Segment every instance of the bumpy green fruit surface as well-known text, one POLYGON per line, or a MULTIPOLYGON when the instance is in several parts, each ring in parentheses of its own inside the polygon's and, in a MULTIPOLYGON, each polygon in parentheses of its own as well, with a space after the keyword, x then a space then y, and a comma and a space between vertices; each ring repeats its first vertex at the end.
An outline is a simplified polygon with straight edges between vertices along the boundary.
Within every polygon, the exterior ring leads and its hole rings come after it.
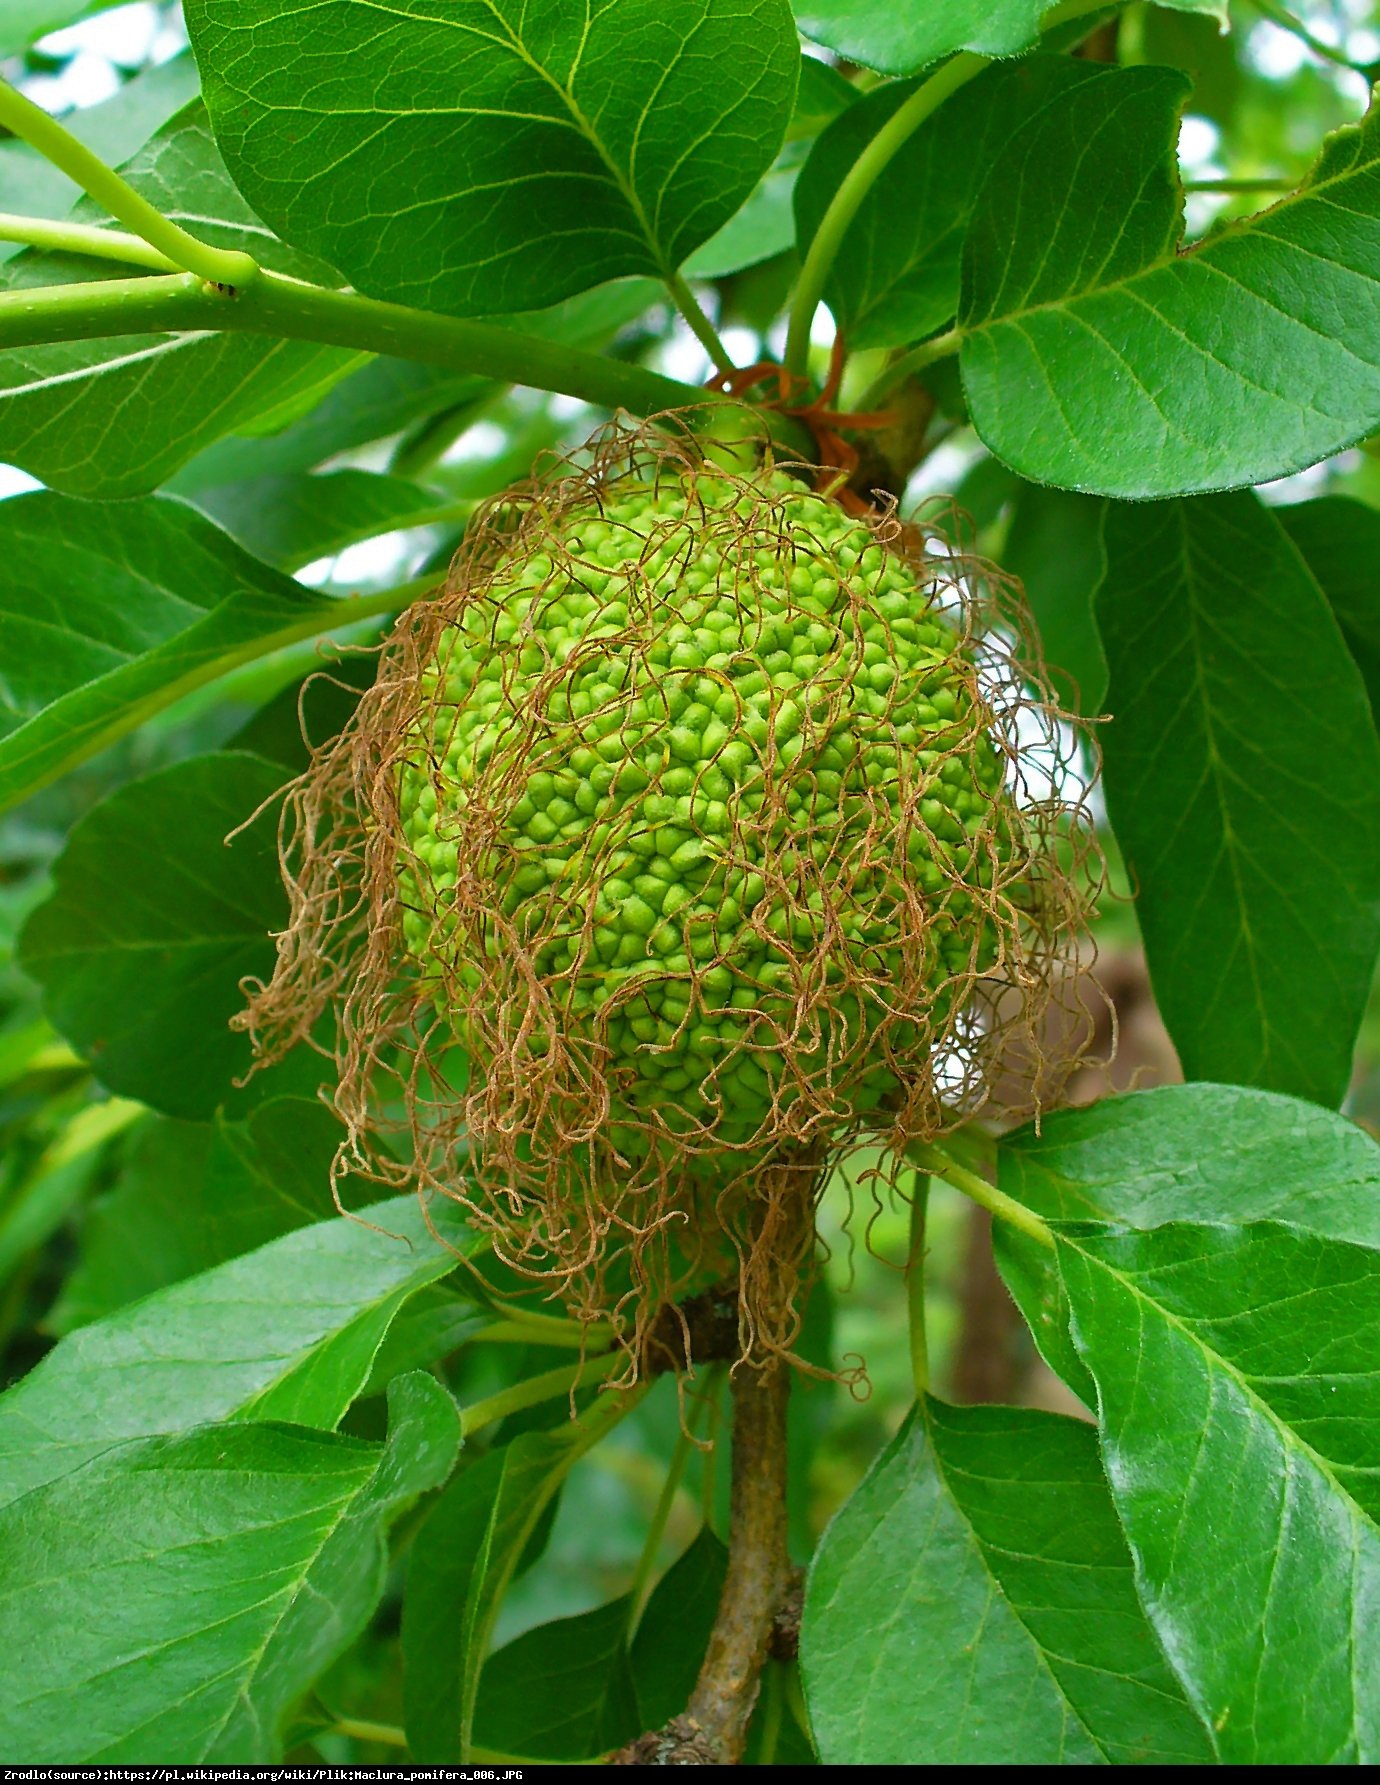
POLYGON ((991 965, 997 947, 989 908, 1012 851, 1009 796, 969 651, 924 591, 914 564, 884 548, 865 524, 778 472, 748 485, 708 473, 664 473, 653 483, 623 479, 580 508, 556 511, 538 548, 524 531, 443 630, 425 674, 415 745, 401 776, 402 817, 413 858, 403 869, 406 944, 455 1006, 462 1040, 471 1040, 463 1008, 486 1013, 496 975, 512 990, 520 956, 573 1041, 598 1045, 618 1115, 672 1109, 737 1145, 764 1131, 805 1076, 817 1086, 837 1075, 844 1116, 875 1105, 896 1082, 897 1041, 924 1047, 951 999, 991 965), (869 1042, 885 1025, 891 1044, 877 1060, 869 1042))

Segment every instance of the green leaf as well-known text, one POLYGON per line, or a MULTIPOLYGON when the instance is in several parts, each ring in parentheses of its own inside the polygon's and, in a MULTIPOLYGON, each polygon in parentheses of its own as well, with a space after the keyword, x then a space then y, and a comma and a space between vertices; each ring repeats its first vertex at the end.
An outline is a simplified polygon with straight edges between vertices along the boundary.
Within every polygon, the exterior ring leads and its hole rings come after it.
POLYGON ((801 168, 799 159, 788 150, 780 163, 769 170, 738 211, 686 260, 684 271, 688 276, 701 279, 714 279, 751 267, 789 250, 797 239, 792 200, 801 168))
POLYGON ((1365 691, 1328 606, 1272 513, 1248 492, 1193 501, 1108 508, 1105 530, 1107 572, 1096 607, 1111 678, 1106 702, 1114 721, 1101 731, 1109 811, 1130 870, 1156 996, 1188 1077, 1251 1084, 1337 1105, 1348 1087, 1353 1045, 1380 943, 1380 750, 1365 691))
POLYGON ((292 1233, 199 1277, 177 1284, 63 1339, 28 1376, 0 1397, 0 1505, 7 1504, 127 1440, 181 1433, 212 1420, 281 1418, 332 1429, 364 1385, 376 1352, 396 1313, 412 1294, 456 1268, 461 1233, 445 1205, 430 1212, 449 1245, 438 1244, 416 1199, 403 1197, 368 1209, 369 1222, 339 1217, 292 1233))
POLYGON ((280 766, 247 754, 227 752, 189 759, 121 788, 86 815, 74 828, 54 867, 54 891, 28 920, 20 940, 20 963, 42 985, 48 1017, 113 1091, 139 1099, 168 1114, 195 1119, 211 1116, 252 1063, 248 1037, 228 1029, 229 1019, 244 1006, 240 980, 272 970, 272 933, 283 924, 285 907, 272 819, 261 817, 227 844, 225 839, 277 793, 284 778, 280 766))
POLYGON ((647 1602, 633 1642, 631 1661, 643 1730, 659 1729, 684 1710, 697 1679, 717 1612, 728 1560, 726 1547, 707 1524, 703 1526, 678 1560, 664 1574, 647 1602))
POLYGON ((1242 1223, 1281 1220, 1328 1237, 1380 1249, 1380 1144, 1348 1119, 1297 1098, 1232 1086, 1181 1084, 1105 1099, 1087 1108, 1053 1112, 1001 1140, 1000 1188, 1049 1221, 1102 1220, 1143 1230, 1182 1221, 1242 1223))
POLYGON ((1210 1744, 1183 1697, 1137 1602, 1131 1564, 1099 1464, 1094 1433, 1081 1422, 1033 1410, 952 1406, 927 1398, 909 1419, 827 1531, 810 1571, 802 1630, 802 1669, 823 1764, 904 1765, 922 1754, 930 1765, 1196 1764, 1212 1759, 1210 1744))
POLYGON ((330 472, 256 478, 208 492, 197 504, 259 558, 288 571, 340 551, 352 543, 389 531, 464 517, 467 507, 444 494, 397 476, 345 467, 330 472))
MULTIPOLYGON (((304 675, 282 687, 254 713, 229 742, 232 748, 267 758, 295 776, 308 769, 313 749, 339 736, 356 711, 362 693, 376 678, 378 659, 372 652, 360 652, 352 644, 337 651, 313 653, 314 660, 304 675)), ((357 644, 371 642, 356 634, 357 644)))
POLYGON ((162 497, 106 504, 37 491, 0 503, 0 705, 18 723, 0 742, 0 807, 14 804, 162 710, 185 691, 261 654, 330 627, 336 605, 259 562, 192 508, 162 497))
POLYGON ((1074 1227, 1060 1236, 1059 1253, 1079 1352, 1097 1384, 1105 1463, 1117 1509, 1134 1554, 1141 1598, 1225 1764, 1374 1764, 1380 1756, 1380 1626, 1373 1613, 1380 1590, 1380 1349, 1380 1252, 1265 1222, 1251 1227, 1171 1225, 1142 1234, 1074 1227))
POLYGON ((812 55, 802 53, 794 109, 787 140, 796 141, 816 136, 841 112, 858 99, 858 90, 840 70, 812 55))
POLYGON ((908 75, 958 50, 968 49, 986 55, 1012 55, 1030 47, 1038 37, 1040 20, 1053 0, 921 0, 921 4, 897 5, 888 0, 793 0, 798 25, 802 35, 847 59, 888 74, 908 75))
POLYGON ((363 1627, 384 1589, 387 1528, 408 1503, 446 1478, 459 1442, 455 1403, 432 1377, 404 1378, 391 1398, 392 1425, 387 1446, 272 1426, 220 1427, 123 1446, 13 1503, 0 1516, 0 1638, 8 1657, 0 1730, 4 1749, 31 1764, 269 1762, 282 1758, 277 1731, 290 1706, 363 1627))
POLYGON ((1105 572, 1102 501, 1021 481, 1016 485, 1008 531, 1001 556, 1004 567, 1020 580, 1037 626, 1041 652, 1060 698, 1085 715, 1098 715, 1105 709, 1108 670, 1094 615, 1094 597, 1105 572))
POLYGON ((1326 596, 1366 685, 1373 716, 1380 718, 1380 603, 1377 599, 1377 566, 1380 562, 1380 513, 1355 499, 1331 495, 1273 511, 1326 596))
POLYGON ((467 1298, 448 1281, 427 1286, 411 1297, 395 1316, 373 1360, 369 1376, 359 1393, 362 1399, 382 1393, 396 1375, 422 1368, 429 1368, 467 1344, 495 1322, 492 1310, 467 1298))
POLYGON ((475 1716, 475 1741, 483 1750, 568 1761, 590 1759, 619 1747, 643 1731, 625 1647, 630 1603, 626 1596, 591 1611, 536 1627, 496 1652, 484 1663, 475 1716))
MULTIPOLYGON (((214 1267, 333 1213, 330 1166, 342 1134, 340 1124, 322 1104, 285 1096, 265 1103, 241 1123, 198 1124, 151 1117, 132 1138, 125 1166, 113 1188, 90 1208, 82 1224, 79 1255, 45 1324, 59 1334, 111 1313, 143 1296, 214 1267)), ((349 1204, 361 1200, 344 1185, 342 1195, 349 1204)))
MULTIPOLYGON (((235 334, 182 333, 132 336, 11 348, 0 358, 0 456, 68 494, 103 497, 131 496, 152 490, 207 443, 328 387, 360 360, 342 349, 235 334)), ((179 113, 120 170, 129 183, 159 209, 216 246, 242 248, 275 271, 338 283, 331 269, 278 243, 245 205, 221 163, 199 101, 179 113)), ((13 290, 110 277, 110 262, 28 251, 0 268, 0 283, 13 290)), ((106 220, 87 200, 73 214, 86 223, 106 220)))
POLYGON ((1380 411, 1380 271, 1375 220, 1380 207, 1380 111, 1330 137, 1300 192, 1253 218, 1227 224, 1189 252, 1181 252, 1180 192, 1174 167, 1178 117, 1188 83, 1176 70, 1100 68, 1015 136, 984 188, 965 244, 961 366, 972 423, 989 447, 1025 477, 1077 489, 1126 497, 1164 496, 1262 482, 1305 467, 1373 431, 1380 411))
MULTIPOLYGON (((997 57, 1013 55, 1035 44, 1042 17, 1051 10, 1055 0, 909 0, 902 5, 893 0, 793 0, 799 28, 807 38, 837 52, 841 57, 887 74, 907 75, 962 48, 997 57)), ((1226 0, 1158 0, 1174 10, 1209 13, 1226 27, 1226 0)), ((1078 22, 1077 29, 1085 33, 1097 21, 1090 17, 1078 22)), ((1106 13, 1113 12, 1117 0, 1107 0, 1106 13)))
MULTIPOLYGON (((912 134, 858 207, 830 271, 824 297, 853 349, 909 344, 948 323, 958 306, 962 244, 974 204, 995 156, 1015 132, 1054 98, 1096 73, 1096 65, 1055 56, 1038 56, 985 72, 912 134)), ((795 189, 796 230, 802 250, 810 242, 840 184, 866 146, 919 85, 918 81, 884 84, 843 112, 816 142, 795 189)))
POLYGON ((670 275, 737 210, 776 153, 791 115, 800 53, 786 0, 620 0, 596 10, 551 9, 535 17, 520 0, 463 0, 441 12, 421 0, 400 0, 384 14, 340 0, 191 0, 186 14, 218 140, 241 191, 287 240, 323 255, 366 294, 469 316, 533 308, 623 274, 670 275))
POLYGON ((404 1600, 402 1633, 407 1736, 412 1759, 424 1765, 468 1761, 481 1672, 499 1605, 544 1511, 573 1466, 618 1413, 610 1397, 577 1422, 566 1421, 549 1429, 524 1432, 460 1470, 433 1508, 412 1545, 404 1600))
POLYGON ((204 449, 169 480, 166 489, 201 504, 225 487, 260 478, 296 476, 345 451, 386 438, 433 414, 493 397, 501 388, 489 380, 383 356, 362 365, 331 386, 309 412, 272 434, 230 434, 204 449))
MULTIPOLYGON (((1380 1147, 1363 1129, 1317 1105, 1272 1093, 1229 1086, 1188 1084, 1105 1099, 1084 1110, 1057 1111, 1003 1139, 998 1153, 1000 1189, 1050 1222, 1099 1219, 1142 1230, 1183 1221, 1251 1222, 1278 1219, 1323 1235, 1380 1249, 1380 1147)), ((1000 1225, 994 1235, 998 1262, 1047 1362, 1089 1406, 1095 1403, 1095 1388, 1071 1343, 1067 1302, 1057 1267, 1049 1251, 1000 1225)))

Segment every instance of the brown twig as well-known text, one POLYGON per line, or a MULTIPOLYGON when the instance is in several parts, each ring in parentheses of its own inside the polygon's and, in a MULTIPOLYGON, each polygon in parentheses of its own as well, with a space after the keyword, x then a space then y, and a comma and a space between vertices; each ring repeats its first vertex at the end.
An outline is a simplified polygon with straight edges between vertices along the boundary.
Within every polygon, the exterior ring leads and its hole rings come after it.
POLYGON ((715 1625, 685 1719, 713 1745, 719 1765, 740 1761, 776 1617, 791 1577, 786 1541, 787 1421, 790 1368, 773 1358, 757 1369, 741 1365, 733 1381, 734 1421, 729 1565, 715 1625))
MULTIPOLYGON (((612 1764, 669 1765, 703 1764, 734 1765, 741 1760, 765 1662, 771 1653, 788 1654, 798 1637, 800 1579, 790 1563, 787 1539, 787 1418, 792 1362, 784 1350, 770 1350, 758 1361, 742 1357, 732 1375, 733 1423, 729 1561, 716 1618, 694 1691, 684 1713, 661 1730, 645 1734, 613 1756, 612 1764)), ((762 1176, 749 1257, 752 1267, 771 1277, 760 1287, 765 1302, 780 1301, 798 1324, 800 1283, 813 1245, 815 1197, 821 1170, 820 1159, 809 1150, 770 1167, 762 1176)))
POLYGON ((643 1735, 614 1755, 611 1765, 733 1765, 740 1762, 777 1619, 793 1579, 786 1543, 787 1413, 791 1369, 784 1361, 770 1357, 760 1368, 741 1364, 733 1378, 733 1452, 729 1564, 716 1620, 694 1692, 685 1711, 663 1729, 643 1735))

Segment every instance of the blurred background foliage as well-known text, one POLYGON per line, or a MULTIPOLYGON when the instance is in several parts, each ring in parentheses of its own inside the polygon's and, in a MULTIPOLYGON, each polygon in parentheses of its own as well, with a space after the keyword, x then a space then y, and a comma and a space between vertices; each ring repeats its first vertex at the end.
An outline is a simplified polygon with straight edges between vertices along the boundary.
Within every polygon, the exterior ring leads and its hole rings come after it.
MULTIPOLYGON (((0 1386, 23 1376, 65 1331, 330 1210, 323 1183, 334 1136, 325 1113, 271 1098, 234 1120, 179 1121, 108 1093, 42 1017, 37 991, 13 961, 15 934, 50 888, 50 865, 75 821, 118 786, 199 753, 243 744, 287 765, 303 760, 296 715, 300 686, 323 657, 311 644, 280 653, 193 696, 0 820, 0 1386)), ((526 473, 538 454, 578 444, 601 417, 577 401, 378 363, 355 372, 253 437, 224 438, 191 460, 169 486, 270 561, 325 589, 366 593, 446 565, 473 503, 526 473), (356 471, 390 474, 400 497, 379 532, 349 482, 356 471)), ((1359 116, 1380 57, 1380 25, 1368 0, 1307 0, 1297 11, 1314 44, 1274 20, 1275 6, 1234 3, 1230 36, 1204 16, 1133 5, 1089 43, 1090 55, 1186 69, 1195 84, 1179 145, 1191 238, 1258 207, 1304 174, 1324 133, 1359 116), (1193 188, 1241 181, 1240 192, 1193 188)), ((865 1360, 865 1381, 802 1380, 794 1408, 796 1546, 802 1557, 900 1421, 912 1397, 902 1281, 909 1218, 903 1202, 856 1187, 863 1161, 831 1187, 822 1219, 828 1259, 809 1314, 809 1354, 825 1367, 865 1360)), ((516 1583, 503 1612, 498 1640, 599 1606, 630 1588, 678 1445, 685 1465, 659 1547, 663 1565, 692 1540, 704 1508, 720 1535, 726 1528, 726 1470, 713 1451, 684 1445, 673 1383, 666 1379, 567 1484, 539 1556, 516 1583)), ((5 75, 117 157, 196 91, 177 5, 118 5, 20 48, 44 6, 0 0, 5 75)), ((936 1185, 928 1231, 935 1386, 952 1397, 1077 1409, 1035 1355, 991 1264, 980 1212, 936 1185)), ((984 553, 1043 583, 1050 611, 1078 577, 1082 497, 1065 497, 1032 511, 1016 479, 985 454, 936 368, 906 502, 956 492, 984 553)), ((697 287, 739 364, 781 351, 780 308, 791 279, 790 185, 812 138, 848 93, 876 78, 821 57, 785 152, 754 203, 750 252, 718 238, 696 257, 697 287)), ((298 1758, 383 1759, 401 1715, 397 1592, 390 1594, 368 1633, 329 1673, 299 1728, 298 1758)), ((1114 1068, 1084 1070, 1073 1090, 1077 1100, 1180 1076, 1142 965, 1130 902, 1107 900, 1096 937, 1122 1040, 1114 1068)), ((703 350, 648 282, 632 280, 592 295, 591 337, 619 354, 694 381, 706 375, 703 350)), ((1338 493, 1380 508, 1380 440, 1262 490, 1273 504, 1338 493)), ((439 1367, 463 1401, 566 1359, 459 1345, 439 1367)), ((1380 1133, 1380 997, 1371 998, 1347 1112, 1380 1133)), ((32 208, 37 163, 21 143, 0 140, 0 208, 32 208)), ((308 725, 323 736, 348 712, 349 688, 319 686, 308 699, 308 725)), ((419 1325, 460 1319, 438 1286, 388 1340, 403 1347, 419 1325)), ((349 1415, 350 1430, 382 1433, 382 1395, 371 1396, 349 1415)), ((697 1427, 708 1438, 721 1418, 722 1384, 708 1384, 697 1427)), ((880 368, 880 356, 858 354, 849 377, 859 393, 880 368)), ((32 477, 0 467, 3 496, 36 487, 32 477)), ((822 372, 833 328, 822 310, 814 350, 822 372)), ((0 730, 13 725, 0 652, 0 730)), ((71 197, 54 174, 50 214, 62 215, 71 197)), ((523 1417, 538 1423, 566 1416, 560 1402, 523 1417)), ((361 661, 334 656, 346 683, 361 661)))

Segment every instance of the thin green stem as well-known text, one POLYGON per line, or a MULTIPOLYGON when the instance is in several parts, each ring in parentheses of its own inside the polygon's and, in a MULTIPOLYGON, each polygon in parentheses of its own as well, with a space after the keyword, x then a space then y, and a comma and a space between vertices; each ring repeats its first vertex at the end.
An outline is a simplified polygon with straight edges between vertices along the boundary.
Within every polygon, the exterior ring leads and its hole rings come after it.
POLYGON ((1053 1249, 1055 1244, 1053 1231, 1040 1217, 952 1158, 937 1145, 911 1149, 910 1156, 919 1166, 952 1185, 1004 1222, 1022 1232, 1046 1248, 1053 1249))
POLYGON ((405 1749, 408 1745, 405 1731, 400 1727, 368 1720, 348 1717, 337 1717, 327 1730, 321 1733, 342 1735, 355 1740, 405 1749))
POLYGON ((1276 0, 1251 0, 1255 7, 1267 20, 1294 36, 1320 58, 1345 69, 1368 76, 1368 70, 1353 62, 1344 51, 1316 37, 1301 20, 1276 0))
MULTIPOLYGON (((790 309, 785 364, 790 371, 803 375, 807 368, 811 326, 832 268, 849 229, 864 199, 898 152, 921 125, 953 95, 990 65, 991 58, 964 50, 945 63, 904 102, 863 150, 833 195, 807 251, 790 309)), ((1042 31, 1104 7, 1107 0, 1062 0, 1047 11, 1040 22, 1042 31)))
POLYGON ((462 1411, 462 1431, 466 1438, 511 1414, 606 1379, 624 1360, 621 1353, 613 1352, 555 1369, 521 1381, 494 1395, 476 1402, 462 1411))
MULTIPOLYGON (((635 1633, 651 1594, 661 1544, 695 1444, 695 1432, 708 1402, 703 1396, 692 1402, 688 1419, 682 1426, 651 1521, 631 1586, 627 1635, 629 1642, 635 1633)), ((717 1393, 722 1368, 716 1365, 711 1368, 707 1381, 707 1392, 717 1393)))
POLYGON ((864 410, 874 408, 907 376, 958 351, 964 333, 958 326, 918 344, 900 355, 888 364, 860 400, 860 405, 864 410))
POLYGON ((924 121, 949 98, 988 65, 990 58, 964 51, 945 64, 907 99, 863 150, 835 192, 814 235, 804 261, 791 306, 785 355, 786 368, 802 376, 806 371, 812 322, 842 243, 862 203, 890 162, 924 121))
POLYGON ((1286 176, 1263 176, 1259 177, 1226 177, 1183 181, 1182 186, 1185 193, 1202 192, 1226 193, 1285 192, 1293 191, 1298 182, 1286 176))
POLYGON ((929 1193, 929 1174, 917 1170, 912 1193, 907 1271, 907 1299, 910 1353, 914 1386, 917 1400, 927 1392, 930 1378, 925 1309, 926 1224, 929 1193))
POLYGON ((314 286, 264 271, 246 290, 222 291, 187 273, 25 289, 0 294, 0 348, 147 333, 233 331, 312 341, 399 357, 497 380, 563 393, 611 410, 621 407, 644 414, 670 408, 708 408, 722 400, 715 394, 636 365, 486 323, 466 321, 314 286))
POLYGON ((683 276, 678 272, 669 276, 666 282, 669 291, 678 309, 696 337, 704 347, 717 371, 724 372, 731 370, 733 363, 716 330, 683 276))
POLYGON ((642 367, 486 323, 464 321, 266 274, 255 287, 228 306, 230 314, 221 326, 391 354, 572 396, 606 408, 624 407, 644 413, 671 407, 706 407, 717 401, 713 394, 642 367))
POLYGON ((111 215, 174 264, 206 281, 240 287, 250 285, 259 274, 258 262, 242 251, 217 249, 198 240, 162 214, 52 116, 7 83, 0 80, 0 123, 25 141, 70 178, 111 215))
POLYGON ((177 272, 179 265, 139 236, 95 226, 69 222, 57 222, 8 213, 0 213, 0 240, 19 243, 41 249, 115 261, 161 272, 177 272))
POLYGON ((525 1343, 565 1349, 579 1349, 590 1355, 600 1355, 607 1350, 612 1341, 611 1328, 601 1326, 588 1326, 547 1316, 520 1314, 513 1317, 501 1319, 473 1334, 470 1342, 508 1343, 525 1343))

